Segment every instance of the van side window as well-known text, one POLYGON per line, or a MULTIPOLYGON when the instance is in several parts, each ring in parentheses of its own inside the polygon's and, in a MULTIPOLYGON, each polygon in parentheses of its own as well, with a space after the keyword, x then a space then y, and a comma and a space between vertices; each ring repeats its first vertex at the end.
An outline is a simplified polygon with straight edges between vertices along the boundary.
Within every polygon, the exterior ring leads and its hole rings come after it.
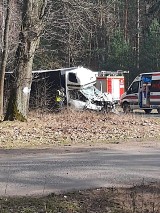
POLYGON ((76 83, 77 83, 77 79, 75 73, 69 73, 69 81, 76 83))
POLYGON ((152 80, 151 86, 150 89, 151 92, 160 92, 160 80, 152 80))
POLYGON ((139 81, 137 81, 133 83, 129 89, 127 93, 129 94, 138 93, 139 85, 139 81))

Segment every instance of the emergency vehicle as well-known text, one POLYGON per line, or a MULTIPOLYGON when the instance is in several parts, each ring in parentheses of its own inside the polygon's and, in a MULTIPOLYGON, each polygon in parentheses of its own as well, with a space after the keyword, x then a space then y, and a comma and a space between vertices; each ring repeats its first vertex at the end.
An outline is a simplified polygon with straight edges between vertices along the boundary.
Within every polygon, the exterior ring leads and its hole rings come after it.
POLYGON ((125 81, 124 74, 129 73, 129 71, 123 71, 120 70, 116 71, 101 71, 97 77, 96 83, 96 87, 101 91, 104 93, 106 93, 111 94, 113 99, 116 102, 114 103, 118 103, 120 100, 121 95, 124 93, 125 89, 125 81))
POLYGON ((150 73, 142 73, 136 77, 128 89, 121 97, 120 103, 122 108, 123 108, 123 111, 127 113, 127 112, 132 111, 135 109, 140 109, 144 110, 147 114, 151 112, 153 108, 154 109, 157 109, 157 111, 160 115, 160 72, 152 72, 150 73))

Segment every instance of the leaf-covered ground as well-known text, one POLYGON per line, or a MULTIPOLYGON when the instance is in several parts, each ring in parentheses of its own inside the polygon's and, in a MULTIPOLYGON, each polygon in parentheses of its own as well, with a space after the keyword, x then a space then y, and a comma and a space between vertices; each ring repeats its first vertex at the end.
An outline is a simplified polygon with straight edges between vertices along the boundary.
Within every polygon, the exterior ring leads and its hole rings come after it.
POLYGON ((12 122, 4 122, 0 123, 0 148, 18 148, 27 147, 27 148, 48 146, 53 147, 61 146, 88 145, 86 146, 104 145, 110 143, 123 143, 127 141, 138 141, 140 142, 145 140, 152 141, 159 140, 160 136, 160 117, 147 117, 143 114, 137 115, 133 113, 128 115, 121 113, 116 114, 112 113, 101 113, 85 111, 76 111, 69 109, 70 110, 65 110, 59 113, 50 113, 30 112, 27 122, 20 122, 16 121, 12 122))

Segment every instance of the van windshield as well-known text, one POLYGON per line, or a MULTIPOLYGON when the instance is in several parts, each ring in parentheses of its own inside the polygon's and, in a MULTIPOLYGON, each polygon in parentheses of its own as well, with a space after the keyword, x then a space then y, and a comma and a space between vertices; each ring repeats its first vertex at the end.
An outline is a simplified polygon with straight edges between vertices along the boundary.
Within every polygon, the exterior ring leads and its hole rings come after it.
POLYGON ((138 93, 139 83, 139 81, 136 81, 132 83, 132 84, 128 90, 127 94, 128 93, 129 94, 138 93))
POLYGON ((100 96, 101 94, 101 92, 94 86, 90 86, 92 87, 89 87, 81 89, 81 92, 89 99, 91 99, 95 97, 96 96, 100 96))

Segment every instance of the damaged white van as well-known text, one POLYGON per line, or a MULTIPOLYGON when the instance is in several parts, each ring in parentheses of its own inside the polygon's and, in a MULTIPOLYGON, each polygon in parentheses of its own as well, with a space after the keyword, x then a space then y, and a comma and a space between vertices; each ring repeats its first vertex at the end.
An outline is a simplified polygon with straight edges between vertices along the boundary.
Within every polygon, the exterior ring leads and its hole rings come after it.
POLYGON ((114 110, 115 105, 111 94, 107 94, 100 91, 94 86, 96 82, 96 76, 94 72, 86 68, 81 67, 77 67, 77 68, 70 70, 67 73, 66 71, 62 72, 62 75, 65 74, 65 87, 67 103, 77 109, 87 109, 99 111, 106 110, 104 111, 109 111, 114 110))
POLYGON ((159 114, 160 114, 160 72, 153 72, 149 73, 142 73, 138 76, 137 76, 129 87, 127 91, 121 96, 120 103, 122 108, 125 113, 132 111, 136 109, 141 109, 145 111, 145 113, 149 114, 152 110, 152 109, 156 109, 159 114))

